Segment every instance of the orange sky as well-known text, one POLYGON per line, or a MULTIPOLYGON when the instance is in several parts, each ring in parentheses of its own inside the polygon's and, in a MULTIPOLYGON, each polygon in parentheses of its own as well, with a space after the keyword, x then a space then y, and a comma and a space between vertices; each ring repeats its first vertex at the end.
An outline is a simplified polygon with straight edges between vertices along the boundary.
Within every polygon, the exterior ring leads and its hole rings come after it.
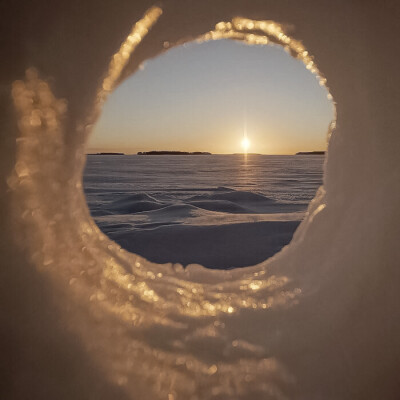
POLYGON ((114 151, 129 153, 154 150, 206 151, 214 153, 235 153, 244 151, 241 144, 245 130, 250 142, 249 152, 268 154, 291 154, 302 151, 325 150, 328 127, 334 115, 332 102, 327 99, 327 90, 319 85, 316 79, 301 62, 292 58, 278 46, 251 46, 231 41, 224 40, 175 48, 146 63, 145 67, 127 80, 109 97, 89 143, 88 152, 114 151))

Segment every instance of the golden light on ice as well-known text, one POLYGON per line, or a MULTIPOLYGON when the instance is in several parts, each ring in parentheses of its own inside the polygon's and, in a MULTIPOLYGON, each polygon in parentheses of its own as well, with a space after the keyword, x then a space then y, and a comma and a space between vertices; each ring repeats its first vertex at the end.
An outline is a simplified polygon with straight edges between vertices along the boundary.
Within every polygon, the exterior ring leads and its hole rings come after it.
POLYGON ((246 137, 248 136, 244 136, 244 137, 241 143, 244 153, 247 153, 250 146, 250 142, 248 138, 246 137))
MULTIPOLYGON (((269 273, 263 266, 242 271, 239 275, 229 271, 214 271, 212 276, 195 264, 185 269, 179 264, 161 265, 151 264, 108 239, 89 216, 81 182, 85 149, 78 146, 69 171, 62 160, 67 160, 70 148, 65 145, 66 129, 63 122, 69 116, 67 102, 56 98, 48 84, 33 70, 28 70, 26 80, 14 82, 12 92, 19 129, 15 168, 7 181, 13 196, 13 214, 19 236, 27 239, 25 245, 37 270, 67 297, 68 292, 80 307, 78 317, 73 317, 73 308, 66 310, 71 318, 71 328, 81 339, 83 349, 92 355, 100 347, 105 350, 96 360, 106 379, 128 393, 148 389, 147 382, 155 382, 154 391, 158 398, 173 400, 184 398, 221 398, 244 397, 247 391, 255 393, 253 397, 281 397, 275 382, 280 382, 280 365, 261 344, 252 344, 252 337, 235 333, 240 316, 245 312, 248 317, 252 309, 258 319, 262 311, 285 309, 298 303, 302 292, 288 277, 269 273), (212 357, 204 357, 203 344, 216 350, 212 357), (157 335, 158 347, 153 346, 156 329, 163 334, 157 335), (131 366, 130 359, 141 363, 140 369, 131 366), (272 387, 266 380, 272 374, 272 387)), ((226 38, 242 40, 250 44, 267 44, 271 40, 284 43, 312 69, 317 67, 300 43, 286 36, 278 24, 268 21, 257 21, 237 18, 230 22, 218 22, 216 29, 202 36, 199 40, 226 38)), ((151 8, 135 25, 110 62, 107 74, 98 90, 96 106, 80 129, 88 133, 99 115, 103 103, 120 81, 122 72, 139 44, 161 15, 161 8, 151 8)), ((249 147, 259 147, 255 132, 251 130, 255 142, 251 145, 245 129, 235 137, 236 146, 241 141, 245 166, 249 147)), ((290 376, 284 370, 282 382, 290 381, 290 376)), ((326 205, 322 204, 313 213, 314 217, 326 205)), ((164 48, 171 47, 166 41, 164 48)))

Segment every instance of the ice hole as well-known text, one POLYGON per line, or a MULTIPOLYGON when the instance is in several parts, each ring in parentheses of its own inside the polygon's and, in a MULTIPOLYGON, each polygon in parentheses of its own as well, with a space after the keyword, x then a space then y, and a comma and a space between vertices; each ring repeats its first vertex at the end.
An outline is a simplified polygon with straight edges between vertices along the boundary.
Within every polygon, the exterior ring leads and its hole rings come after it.
POLYGON ((107 101, 87 147, 88 156, 84 177, 84 187, 91 214, 102 231, 124 248, 156 263, 200 264, 209 268, 226 269, 257 264, 267 259, 287 245, 305 214, 309 203, 322 183, 324 154, 294 155, 298 152, 325 152, 330 124, 334 117, 334 108, 326 87, 306 67, 303 62, 292 57, 282 46, 257 44, 222 39, 198 43, 194 42, 173 48, 155 59, 149 61, 117 88, 107 101), (166 151, 179 154, 161 154, 166 151))
POLYGON ((143 44, 149 53, 133 53, 163 11, 153 7, 135 25, 108 67, 97 60, 106 60, 113 45, 124 37, 124 21, 138 18, 142 5, 133 5, 136 17, 113 3, 99 11, 106 17, 104 26, 74 6, 55 10, 57 15, 54 21, 34 3, 33 20, 26 11, 20 13, 27 23, 17 36, 10 30, 12 49, 22 38, 26 56, 11 57, 9 65, 17 76, 28 62, 44 70, 32 71, 12 84, 13 109, 5 107, 5 135, 16 141, 17 153, 8 154, 8 144, 4 149, 6 163, 15 156, 15 166, 7 181, 9 192, 4 198, 13 218, 5 219, 3 275, 5 354, 9 398, 77 398, 93 398, 174 400, 368 398, 396 398, 398 391, 399 330, 398 251, 397 197, 398 189, 398 114, 392 85, 398 74, 390 40, 397 31, 396 10, 369 2, 242 2, 238 10, 262 18, 272 17, 295 25, 294 33, 308 42, 329 76, 338 106, 338 128, 330 142, 324 185, 312 202, 290 245, 266 262, 250 268, 215 271, 192 265, 185 268, 154 264, 120 248, 100 231, 89 214, 81 183, 84 155, 83 142, 105 99, 126 72, 130 60, 160 53, 166 26, 175 39, 212 29, 199 39, 232 38, 253 43, 280 42, 312 72, 319 74, 312 57, 301 43, 287 36, 278 23, 239 18, 213 26, 225 10, 234 15, 238 2, 166 2, 165 22, 152 39, 143 44), (74 42, 85 36, 91 46, 85 51, 74 42), (58 31, 45 40, 48 26, 58 31), (53 73, 52 85, 44 80, 53 73), (87 109, 94 112, 84 120, 87 109), (105 39, 108 45, 95 47, 105 39))

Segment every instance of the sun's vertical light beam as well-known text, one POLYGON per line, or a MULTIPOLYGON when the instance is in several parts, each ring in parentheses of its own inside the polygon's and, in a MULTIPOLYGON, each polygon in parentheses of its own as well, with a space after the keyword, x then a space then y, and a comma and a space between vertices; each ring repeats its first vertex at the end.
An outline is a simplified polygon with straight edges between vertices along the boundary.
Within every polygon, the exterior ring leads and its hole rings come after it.
POLYGON ((246 154, 248 153, 249 145, 250 147, 250 142, 247 136, 247 134, 245 131, 243 137, 242 142, 242 146, 244 154, 246 154))
POLYGON ((243 151, 243 152, 245 156, 247 155, 250 144, 247 133, 247 117, 245 113, 244 117, 244 121, 243 138, 241 143, 243 151))

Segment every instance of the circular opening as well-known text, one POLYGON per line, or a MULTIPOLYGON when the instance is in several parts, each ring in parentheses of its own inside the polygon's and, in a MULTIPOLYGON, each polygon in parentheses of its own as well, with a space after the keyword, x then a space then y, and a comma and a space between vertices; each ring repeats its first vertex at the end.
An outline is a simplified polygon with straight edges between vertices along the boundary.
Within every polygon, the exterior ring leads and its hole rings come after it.
MULTIPOLYGON (((294 381, 274 357, 285 353, 287 344, 292 351, 297 339, 298 321, 304 319, 300 313, 291 318, 264 318, 268 310, 284 310, 297 303, 302 291, 298 282, 285 275, 289 269, 268 268, 268 274, 264 265, 249 269, 217 272, 190 265, 185 271, 149 263, 137 256, 123 250, 100 233, 87 213, 80 183, 80 165, 71 173, 63 162, 67 157, 65 148, 63 119, 66 113, 66 104, 54 97, 48 85, 30 70, 25 81, 14 83, 13 96, 19 117, 21 137, 18 141, 17 163, 9 184, 14 192, 14 208, 35 264, 56 278, 57 285, 63 288, 62 295, 72 292, 78 296, 64 305, 68 316, 79 308, 71 323, 84 339, 85 347, 101 365, 109 381, 125 387, 126 391, 140 397, 173 398, 198 398, 199 392, 203 398, 232 398, 232 390, 262 398, 277 392, 275 388, 294 381), (67 282, 69 291, 61 283, 67 282)), ((228 38, 263 44, 272 39, 283 42, 288 50, 298 55, 312 72, 317 72, 315 65, 303 46, 285 35, 277 24, 266 21, 260 22, 240 19, 232 22, 218 24, 216 30, 205 35, 201 40, 228 38), (256 36, 251 30, 265 32, 256 36)), ((115 56, 98 95, 98 103, 88 122, 94 121, 102 103, 115 85, 127 60, 153 20, 150 15, 141 20, 115 56)), ((78 133, 83 134, 86 128, 84 123, 78 133)), ((253 147, 250 133, 248 139, 253 147)))
POLYGON ((299 152, 316 151, 323 153, 326 147, 328 126, 333 118, 333 108, 326 89, 320 85, 300 60, 295 60, 280 46, 250 45, 230 40, 217 40, 175 47, 147 64, 118 87, 108 100, 88 144, 89 155, 84 176, 84 186, 92 215, 102 231, 124 248, 156 263, 200 264, 207 267, 222 269, 254 265, 267 259, 288 244, 322 181, 324 154, 295 154, 299 152))

